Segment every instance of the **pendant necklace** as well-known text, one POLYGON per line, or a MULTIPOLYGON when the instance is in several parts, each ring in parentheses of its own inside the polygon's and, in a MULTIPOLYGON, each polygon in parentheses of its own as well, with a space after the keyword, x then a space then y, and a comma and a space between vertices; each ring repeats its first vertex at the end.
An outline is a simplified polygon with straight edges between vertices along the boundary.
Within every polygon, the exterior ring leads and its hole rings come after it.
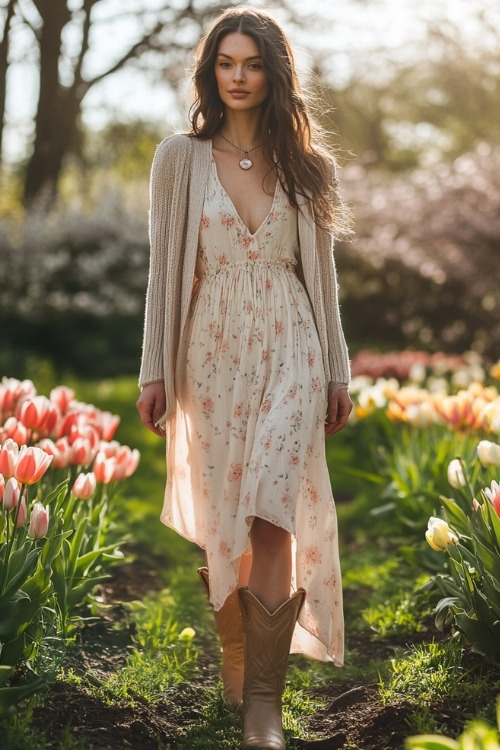
POLYGON ((247 150, 244 149, 237 146, 219 132, 218 135, 224 139, 228 143, 244 153, 244 157, 240 160, 239 164, 240 168, 246 170, 250 169, 253 165, 252 161, 249 157, 249 153, 254 150, 261 147, 263 143, 257 145, 247 150))

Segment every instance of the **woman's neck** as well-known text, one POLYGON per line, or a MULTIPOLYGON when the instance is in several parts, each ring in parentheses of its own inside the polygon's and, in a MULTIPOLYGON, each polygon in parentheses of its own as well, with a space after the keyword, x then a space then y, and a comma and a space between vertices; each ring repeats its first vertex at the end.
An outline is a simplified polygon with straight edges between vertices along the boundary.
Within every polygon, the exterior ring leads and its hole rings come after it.
POLYGON ((262 141, 262 133, 260 112, 235 112, 231 110, 226 110, 220 131, 225 137, 241 148, 250 148, 262 141))

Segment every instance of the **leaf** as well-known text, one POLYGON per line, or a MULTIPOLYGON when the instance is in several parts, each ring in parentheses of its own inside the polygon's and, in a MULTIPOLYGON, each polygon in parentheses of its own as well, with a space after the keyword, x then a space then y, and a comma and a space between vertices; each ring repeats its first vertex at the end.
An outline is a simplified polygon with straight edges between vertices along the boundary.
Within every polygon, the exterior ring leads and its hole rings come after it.
POLYGON ((441 496, 440 499, 445 509, 446 519, 451 526, 458 531, 468 534, 470 533, 470 522, 466 515, 454 500, 441 496))
POLYGON ((437 735, 421 735, 408 738, 405 744, 406 750, 458 750, 459 746, 455 740, 445 737, 440 737, 437 735))
POLYGON ((5 717, 11 710, 15 706, 26 698, 39 690, 45 685, 45 681, 41 678, 37 678, 26 685, 13 687, 4 687, 0 688, 0 717, 5 717))
POLYGON ((4 665, 0 665, 0 686, 5 684, 10 677, 12 675, 14 671, 14 667, 12 666, 4 665))

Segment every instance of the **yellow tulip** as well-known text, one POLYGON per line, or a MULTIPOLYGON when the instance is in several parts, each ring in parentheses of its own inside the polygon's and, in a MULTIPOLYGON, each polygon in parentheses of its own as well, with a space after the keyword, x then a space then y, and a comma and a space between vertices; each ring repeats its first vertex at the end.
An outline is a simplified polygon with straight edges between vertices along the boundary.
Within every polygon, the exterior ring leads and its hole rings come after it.
POLYGON ((450 544, 458 544, 458 538, 451 530, 447 523, 442 519, 435 517, 430 517, 428 523, 428 528, 425 534, 426 540, 433 550, 438 551, 445 551, 450 544))

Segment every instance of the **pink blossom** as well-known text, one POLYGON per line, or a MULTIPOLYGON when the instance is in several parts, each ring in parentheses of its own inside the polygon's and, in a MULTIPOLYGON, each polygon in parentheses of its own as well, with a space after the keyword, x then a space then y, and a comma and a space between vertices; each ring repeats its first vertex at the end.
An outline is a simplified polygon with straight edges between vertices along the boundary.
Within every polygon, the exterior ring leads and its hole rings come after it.
POLYGON ((99 411, 94 421, 93 422, 102 439, 108 441, 112 439, 120 423, 120 417, 107 411, 99 411))
POLYGON ((51 462, 53 457, 38 447, 32 446, 28 447, 22 446, 16 463, 14 475, 19 482, 30 485, 36 482, 41 478, 48 468, 51 462))
POLYGON ((45 507, 37 501, 33 506, 30 516, 30 522, 29 524, 28 535, 34 539, 38 539, 43 537, 47 534, 49 521, 49 506, 45 507))
POLYGON ((42 430, 45 422, 49 414, 51 414, 51 423, 55 427, 54 413, 57 415, 56 407, 52 404, 47 397, 40 395, 30 399, 23 400, 17 412, 18 419, 28 428, 38 432, 42 430))
POLYGON ((140 457, 140 452, 136 449, 132 450, 127 446, 120 446, 120 447, 116 454, 115 459, 116 463, 112 479, 116 481, 122 480, 132 475, 135 471, 138 465, 140 457))
POLYGON ((3 497, 5 485, 5 479, 3 475, 1 473, 0 475, 0 502, 1 502, 3 497))
POLYGON ((49 399, 57 405, 62 415, 65 415, 70 407, 75 398, 75 394, 73 390, 66 386, 60 385, 51 390, 49 399))
POLYGON ((0 412, 4 418, 13 414, 17 403, 21 398, 32 397, 36 395, 36 390, 34 384, 29 380, 20 381, 15 378, 8 378, 4 377, 0 385, 0 412))
POLYGON ((19 450, 19 446, 12 438, 8 438, 0 447, 0 474, 7 478, 14 476, 14 471, 18 456, 19 450))
POLYGON ((212 398, 208 396, 201 401, 202 410, 208 413, 212 413, 214 410, 214 403, 212 398))
POLYGON ((93 460, 97 452, 97 451, 86 438, 81 437, 77 437, 71 444, 70 440, 70 463, 77 466, 89 466, 93 460))
POLYGON ((112 481, 114 472, 116 467, 116 458, 114 457, 107 458, 104 453, 98 452, 93 465, 93 471, 97 481, 105 484, 109 484, 112 481))
POLYGON ((227 481, 231 482, 240 480, 242 476, 242 463, 231 463, 227 471, 226 477, 227 481))
POLYGON ((21 488, 19 483, 14 477, 10 477, 5 484, 3 494, 3 505, 6 510, 10 510, 16 507, 19 501, 21 488))
POLYGON ((7 419, 1 431, 1 440, 4 441, 11 437, 18 445, 26 445, 29 439, 29 431, 23 423, 19 421, 13 416, 7 419))
POLYGON ((74 496, 79 499, 88 499, 92 497, 96 490, 97 482, 95 474, 92 472, 87 473, 82 473, 78 475, 74 483, 71 491, 74 496))

